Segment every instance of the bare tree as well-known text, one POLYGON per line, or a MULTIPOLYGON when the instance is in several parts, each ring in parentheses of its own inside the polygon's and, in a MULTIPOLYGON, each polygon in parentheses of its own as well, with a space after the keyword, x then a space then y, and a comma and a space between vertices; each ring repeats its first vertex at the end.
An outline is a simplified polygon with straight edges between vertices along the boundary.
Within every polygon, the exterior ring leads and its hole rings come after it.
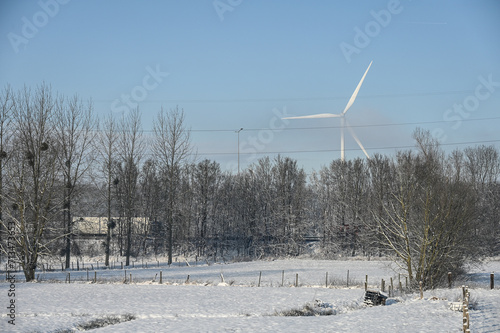
POLYGON ((148 159, 143 165, 141 175, 140 185, 141 195, 141 199, 143 216, 149 220, 149 224, 143 231, 141 247, 146 255, 147 249, 147 241, 150 236, 151 232, 156 226, 158 219, 158 214, 160 210, 160 187, 157 167, 157 163, 152 159, 148 159))
POLYGON ((114 163, 117 158, 116 154, 118 142, 118 134, 116 122, 110 114, 104 121, 103 127, 97 139, 97 150, 100 157, 101 169, 104 175, 105 183, 105 193, 107 221, 105 248, 105 265, 109 267, 110 248, 111 238, 111 231, 116 227, 116 221, 112 220, 112 201, 113 195, 112 190, 115 172, 114 167, 114 163))
POLYGON ((318 193, 318 207, 321 211, 315 215, 321 221, 322 241, 322 247, 326 254, 338 252, 342 251, 354 255, 359 246, 359 239, 362 235, 363 227, 366 217, 365 211, 368 209, 368 168, 363 159, 357 159, 348 161, 335 160, 331 162, 329 166, 321 169, 318 175, 313 175, 313 183, 318 193))
POLYGON ((167 112, 162 108, 158 114, 154 128, 154 132, 155 136, 153 146, 153 151, 159 163, 162 174, 163 195, 164 203, 164 215, 167 225, 161 227, 163 235, 167 230, 168 248, 168 263, 172 264, 173 240, 173 230, 177 213, 175 205, 178 195, 180 174, 183 162, 185 163, 191 152, 190 134, 187 130, 184 123, 184 113, 177 108, 167 112))
MULTIPOLYGON (((204 254, 206 249, 208 239, 215 235, 219 236, 216 218, 216 211, 219 203, 218 198, 218 192, 221 173, 219 164, 214 161, 212 162, 206 159, 194 166, 193 184, 194 208, 195 209, 197 245, 198 255, 204 254), (212 231, 210 236, 209 230, 212 231)), ((217 244, 211 244, 216 250, 217 244)))
POLYGON ((280 228, 279 223, 274 217, 276 200, 275 174, 273 171, 273 163, 269 157, 261 158, 244 172, 239 174, 234 177, 238 185, 235 189, 235 195, 238 200, 238 210, 235 210, 236 216, 235 220, 239 222, 238 226, 240 231, 236 230, 235 233, 247 236, 242 239, 242 244, 247 254, 259 257, 263 255, 279 254, 280 247, 275 244, 280 241, 276 238, 276 231, 280 228))
POLYGON ((13 133, 8 131, 12 120, 12 112, 14 105, 14 98, 12 90, 10 86, 6 86, 2 91, 0 95, 0 243, 2 239, 2 227, 3 227, 2 223, 3 219, 3 183, 4 163, 6 163, 9 156, 7 152, 10 137, 13 133))
MULTIPOLYGON (((395 178, 394 171, 394 161, 389 157, 378 154, 374 154, 368 162, 369 177, 370 183, 370 190, 368 210, 370 212, 374 212, 378 216, 382 216, 384 213, 384 209, 390 204, 392 197, 391 193, 394 193, 395 178)), ((366 232, 369 236, 366 245, 370 252, 379 252, 380 256, 380 233, 378 229, 378 224, 373 221, 373 218, 366 218, 364 227, 366 232)))
POLYGON ((8 219, 1 222, 8 231, 8 241, 1 250, 15 256, 23 268, 26 281, 31 281, 35 279, 35 270, 40 256, 49 254, 48 244, 55 238, 47 239, 46 235, 59 211, 58 204, 54 202, 55 194, 55 183, 57 176, 57 152, 54 143, 53 114, 55 101, 52 96, 50 87, 44 84, 37 88, 33 95, 27 87, 17 95, 13 110, 13 125, 15 129, 7 175, 9 187, 4 196, 8 205, 6 205, 8 219))
POLYGON ((349 225, 346 226, 344 232, 348 239, 348 247, 353 257, 360 247, 361 240, 366 240, 365 234, 363 228, 366 223, 365 220, 369 217, 367 213, 369 185, 368 168, 363 159, 357 158, 349 162, 348 175, 347 174, 348 182, 346 202, 348 221, 349 225))
POLYGON ((121 135, 119 141, 119 150, 121 165, 121 171, 120 180, 123 191, 123 205, 126 221, 126 265, 129 267, 132 244, 132 231, 134 219, 137 215, 138 203, 138 197, 139 192, 138 185, 139 169, 141 160, 145 149, 141 126, 140 113, 138 109, 129 113, 122 119, 121 126, 121 135))
POLYGON ((60 99, 56 105, 54 118, 55 126, 55 138, 57 146, 58 154, 57 154, 64 181, 64 204, 65 242, 65 267, 69 269, 70 265, 71 246, 73 234, 72 202, 76 194, 77 185, 81 182, 91 165, 94 157, 93 152, 93 141, 95 137, 95 122, 93 114, 93 106, 91 101, 84 105, 78 97, 79 96, 75 96, 68 100, 60 99))
POLYGON ((245 193, 254 191, 252 187, 254 182, 252 181, 249 170, 245 172, 237 175, 232 175, 229 173, 222 174, 218 193, 219 207, 216 211, 218 217, 220 233, 219 236, 223 242, 222 249, 232 249, 237 251, 238 255, 244 254, 248 254, 248 244, 251 236, 249 230, 253 228, 249 224, 251 218, 248 218, 250 207, 254 207, 255 197, 251 195, 244 195, 245 193), (246 199, 246 205, 243 203, 246 199))
POLYGON ((273 219, 277 222, 277 227, 274 231, 273 236, 277 241, 277 245, 279 249, 276 254, 281 255, 297 255, 301 253, 301 248, 302 242, 307 226, 307 221, 305 212, 306 196, 306 178, 304 170, 297 167, 297 161, 287 157, 276 156, 273 167, 272 167, 274 194, 275 198, 273 208, 273 219))
MULTIPOLYGON (((202 243, 199 238, 199 234, 197 231, 199 206, 195 175, 195 164, 186 161, 181 168, 177 185, 174 211, 175 215, 174 224, 174 241, 177 250, 185 253, 197 250, 196 246, 202 243)), ((159 175, 161 179, 159 191, 160 198, 165 197, 164 186, 165 177, 161 178, 161 171, 159 175)), ((215 229, 211 232, 206 236, 209 237, 216 233, 215 229)), ((160 209, 162 217, 165 217, 165 210, 160 209)), ((163 205, 167 202, 162 199, 163 205)), ((217 198, 209 198, 215 201, 217 198)))
POLYGON ((479 241, 477 247, 485 255, 495 255, 500 249, 500 226, 498 222, 500 215, 500 208, 498 204, 500 200, 499 186, 498 184, 500 173, 500 160, 498 151, 492 146, 486 146, 483 145, 475 147, 469 147, 464 150, 463 173, 466 179, 471 182, 477 195, 477 213, 475 224, 474 233, 479 241))
POLYGON ((433 140, 428 132, 416 131, 415 136, 420 152, 414 155, 411 151, 398 153, 397 158, 395 186, 391 194, 392 198, 388 205, 384 205, 384 213, 380 214, 375 211, 374 216, 379 225, 379 231, 383 239, 382 244, 395 255, 396 260, 407 273, 412 284, 422 281, 426 287, 435 287, 443 282, 447 272, 459 273, 466 259, 471 254, 470 245, 473 236, 471 230, 473 218, 475 213, 474 192, 469 184, 458 181, 456 175, 444 173, 449 169, 445 164, 445 160, 437 142, 433 140))

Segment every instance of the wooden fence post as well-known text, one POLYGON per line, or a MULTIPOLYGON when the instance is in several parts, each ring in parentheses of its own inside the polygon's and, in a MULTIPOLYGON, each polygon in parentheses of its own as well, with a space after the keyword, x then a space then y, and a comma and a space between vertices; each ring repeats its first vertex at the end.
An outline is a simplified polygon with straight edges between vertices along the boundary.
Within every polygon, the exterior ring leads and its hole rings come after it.
POLYGON ((162 271, 160 271, 160 279, 159 283, 162 284, 162 271))
POLYGON ((328 288, 328 272, 326 272, 325 284, 325 288, 328 288))
POLYGON ((284 284, 284 270, 282 270, 282 281, 281 285, 283 288, 284 284))
POLYGON ((258 285, 258 287, 260 287, 261 281, 262 272, 260 270, 259 274, 258 285))
POLYGON ((296 273, 296 277, 295 286, 298 287, 298 273, 296 273))
POLYGON ((97 273, 98 272, 94 271, 94 283, 96 283, 97 279, 97 273))
POLYGON ((490 275, 490 289, 494 289, 494 272, 491 272, 490 275))
POLYGON ((462 307, 463 311, 463 332, 470 332, 470 325, 469 306, 469 302, 470 294, 467 287, 463 285, 463 303, 462 307))

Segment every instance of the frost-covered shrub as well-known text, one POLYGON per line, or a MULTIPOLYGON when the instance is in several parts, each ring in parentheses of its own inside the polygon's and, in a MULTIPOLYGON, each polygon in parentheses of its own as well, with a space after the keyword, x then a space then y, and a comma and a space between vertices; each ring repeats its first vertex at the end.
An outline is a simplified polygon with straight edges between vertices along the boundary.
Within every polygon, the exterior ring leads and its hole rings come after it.
POLYGON ((276 316, 317 316, 334 315, 338 312, 334 309, 332 304, 320 301, 321 300, 315 300, 317 301, 307 303, 301 308, 292 309, 278 312, 276 312, 276 316))

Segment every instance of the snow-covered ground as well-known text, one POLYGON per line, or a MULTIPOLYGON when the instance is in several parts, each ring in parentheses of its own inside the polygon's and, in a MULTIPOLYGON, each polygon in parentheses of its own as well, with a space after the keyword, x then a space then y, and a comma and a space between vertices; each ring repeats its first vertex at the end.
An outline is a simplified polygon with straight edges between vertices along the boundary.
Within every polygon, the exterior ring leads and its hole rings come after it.
MULTIPOLYGON (((72 332, 86 325, 95 327, 106 321, 109 325, 95 330, 102 332, 333 332, 461 332, 462 314, 449 309, 449 302, 460 300, 461 288, 426 291, 422 300, 417 294, 402 295, 391 298, 386 306, 367 307, 363 303, 364 289, 362 285, 367 274, 370 288, 378 289, 381 279, 398 281, 399 277, 388 261, 279 260, 210 265, 161 267, 128 269, 127 276, 132 275, 133 283, 122 283, 126 273, 122 270, 98 271, 98 284, 87 282, 87 272, 71 272, 72 284, 64 283, 66 272, 40 273, 41 283, 23 283, 18 280, 15 285, 16 325, 8 324, 9 284, 0 282, 0 299, 1 303, 0 332, 72 332), (278 315, 284 311, 301 308, 307 304, 314 304, 317 299, 325 302, 335 314, 329 316, 291 317, 278 315), (333 285, 325 289, 326 272, 333 285), (158 283, 160 269, 163 276, 163 285, 158 283), (348 269, 350 287, 345 287, 348 269), (300 287, 295 287, 297 273, 300 287), (189 274, 189 284, 185 283, 189 274)), ((470 270, 471 297, 477 304, 477 309, 471 311, 471 332, 500 332, 500 280, 500 261, 491 261, 470 270), (497 272, 495 290, 489 290, 489 273, 497 272)))

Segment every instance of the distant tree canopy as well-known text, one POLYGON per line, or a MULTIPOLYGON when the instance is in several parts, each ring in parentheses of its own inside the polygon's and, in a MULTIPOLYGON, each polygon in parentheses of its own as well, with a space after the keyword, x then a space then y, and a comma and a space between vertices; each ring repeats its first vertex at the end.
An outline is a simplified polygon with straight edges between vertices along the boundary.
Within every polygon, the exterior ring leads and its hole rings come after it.
POLYGON ((469 147, 446 154, 428 132, 417 128, 414 134, 417 149, 400 151, 394 156, 375 154, 371 159, 335 160, 308 176, 293 158, 281 156, 262 158, 237 174, 223 171, 215 160, 196 160, 182 109, 159 110, 152 139, 143 138, 138 109, 120 119, 110 116, 98 127, 91 102, 83 103, 77 96, 72 99, 55 98, 49 86, 42 85, 33 90, 28 88, 15 92, 8 86, 0 94, 0 247, 3 252, 22 266, 27 281, 33 280, 39 258, 64 255, 67 268, 70 255, 103 255, 107 266, 111 255, 124 255, 128 264, 131 257, 167 253, 170 263, 174 253, 213 256, 237 255, 252 258, 294 256, 314 253, 316 257, 333 258, 340 255, 391 256, 414 284, 422 281, 427 288, 440 285, 448 272, 460 274, 467 259, 500 254, 500 160, 498 150, 492 146, 469 147), (106 219, 104 236, 90 252, 91 241, 80 235, 74 224, 74 216, 94 216, 106 219), (138 217, 145 223, 135 224, 138 217))

